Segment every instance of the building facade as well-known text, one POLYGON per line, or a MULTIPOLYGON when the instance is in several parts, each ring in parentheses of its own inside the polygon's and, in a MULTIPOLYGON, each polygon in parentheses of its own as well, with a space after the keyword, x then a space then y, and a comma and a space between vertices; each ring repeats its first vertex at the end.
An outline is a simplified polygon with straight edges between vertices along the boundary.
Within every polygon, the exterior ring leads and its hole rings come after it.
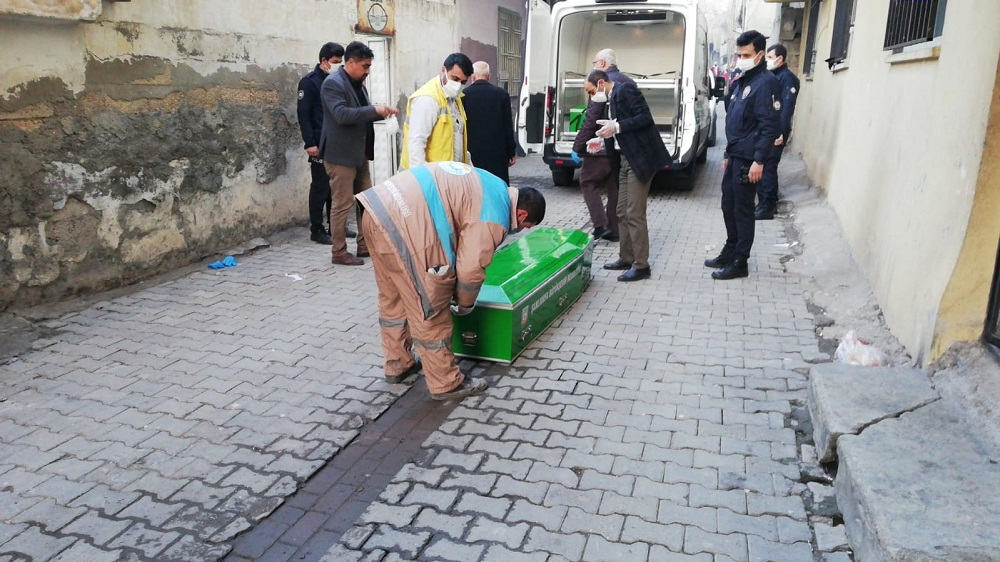
POLYGON ((934 360, 955 343, 985 338, 1000 340, 996 291, 1000 218, 1000 88, 998 73, 1000 3, 990 0, 810 0, 784 6, 780 22, 799 21, 802 32, 793 69, 803 78, 790 148, 802 154, 813 182, 825 190, 829 203, 837 214, 856 260, 871 283, 889 328, 922 365, 934 360))
MULTIPOLYGON (((309 171, 296 121, 297 81, 315 66, 320 46, 328 41, 367 40, 377 55, 368 84, 373 101, 404 108, 407 95, 437 72, 446 54, 474 44, 478 54, 500 50, 500 13, 525 14, 514 1, 426 0, 184 0, 168 2, 93 0, 4 0, 0 8, 0 145, 0 310, 123 285, 211 256, 238 242, 306 222, 309 171)), ((378 127, 374 178, 385 178, 395 170, 399 143, 378 127)))

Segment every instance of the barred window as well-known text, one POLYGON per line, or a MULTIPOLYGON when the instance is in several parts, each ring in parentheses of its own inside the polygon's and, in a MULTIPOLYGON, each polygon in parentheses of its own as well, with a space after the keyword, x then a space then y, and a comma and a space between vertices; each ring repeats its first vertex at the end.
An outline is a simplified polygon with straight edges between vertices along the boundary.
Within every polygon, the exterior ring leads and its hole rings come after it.
POLYGON ((856 0, 836 0, 832 36, 830 57, 826 59, 829 68, 833 70, 834 66, 847 60, 853 34, 856 0))
POLYGON ((498 16, 498 30, 499 34, 498 45, 498 86, 506 90, 509 96, 518 96, 520 84, 522 77, 522 59, 521 55, 522 35, 522 21, 520 15, 512 11, 500 8, 498 16))
POLYGON ((890 0, 884 45, 884 50, 891 51, 897 51, 907 46, 930 41, 941 35, 943 26, 945 7, 948 0, 890 0))
POLYGON ((816 36, 818 29, 818 19, 821 0, 807 0, 807 6, 808 10, 806 28, 806 44, 803 50, 803 72, 805 76, 813 76, 815 69, 815 64, 818 56, 816 36))

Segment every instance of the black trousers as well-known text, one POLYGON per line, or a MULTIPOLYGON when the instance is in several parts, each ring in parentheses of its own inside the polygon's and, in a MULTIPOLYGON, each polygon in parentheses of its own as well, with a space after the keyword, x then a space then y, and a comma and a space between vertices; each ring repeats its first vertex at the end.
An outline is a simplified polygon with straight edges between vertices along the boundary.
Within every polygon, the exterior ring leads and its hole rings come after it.
POLYGON ((778 167, 784 148, 784 144, 774 148, 770 157, 765 160, 763 175, 756 187, 758 202, 762 204, 776 205, 778 200, 778 167))
POLYGON ((754 211, 756 191, 754 184, 740 182, 741 168, 750 168, 751 161, 738 158, 730 157, 722 181, 722 188, 721 207, 727 232, 726 249, 732 251, 735 258, 748 258, 754 241, 755 227, 754 211))
POLYGON ((309 211, 311 230, 317 231, 325 228, 324 223, 328 224, 331 201, 331 194, 329 177, 321 160, 317 163, 316 159, 310 158, 311 182, 309 196, 309 211))

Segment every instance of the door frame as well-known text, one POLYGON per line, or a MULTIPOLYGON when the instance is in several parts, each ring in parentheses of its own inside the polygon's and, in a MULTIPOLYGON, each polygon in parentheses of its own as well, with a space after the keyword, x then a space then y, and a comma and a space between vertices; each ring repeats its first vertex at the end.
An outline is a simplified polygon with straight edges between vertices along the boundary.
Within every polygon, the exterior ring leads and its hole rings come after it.
POLYGON ((998 247, 997 257, 995 263, 993 280, 990 295, 984 332, 984 339, 993 346, 1000 348, 1000 247, 998 247))
MULTIPOLYGON (((355 40, 363 42, 374 49, 373 44, 378 43, 384 44, 384 60, 380 61, 378 55, 373 62, 372 75, 376 72, 384 72, 385 82, 385 92, 375 92, 371 85, 371 74, 366 82, 371 104, 379 104, 394 106, 393 95, 393 43, 391 37, 379 35, 355 34, 355 40)), ((376 149, 375 154, 376 160, 371 163, 371 176, 373 185, 377 185, 396 173, 399 159, 398 139, 396 135, 389 137, 384 130, 387 125, 382 119, 374 122, 376 149), (376 163, 381 155, 388 158, 387 172, 384 177, 377 172, 378 168, 376 163), (379 150, 380 146, 381 135, 386 135, 388 144, 382 151, 379 150)))

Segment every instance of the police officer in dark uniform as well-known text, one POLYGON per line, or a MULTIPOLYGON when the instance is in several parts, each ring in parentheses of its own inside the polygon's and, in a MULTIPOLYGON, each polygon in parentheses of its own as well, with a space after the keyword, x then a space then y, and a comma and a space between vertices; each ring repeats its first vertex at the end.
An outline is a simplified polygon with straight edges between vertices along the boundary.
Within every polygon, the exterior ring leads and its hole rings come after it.
POLYGON ((775 44, 768 48, 765 58, 768 70, 773 73, 781 85, 781 118, 782 134, 776 141, 771 156, 765 164, 762 178, 757 187, 758 204, 755 213, 755 220, 772 220, 776 211, 778 198, 778 166, 783 152, 791 133, 791 125, 800 84, 798 79, 788 68, 786 64, 787 50, 782 44, 775 44))
MULTIPOLYGON (((310 161, 311 179, 309 198, 309 209, 311 233, 311 240, 318 243, 328 245, 332 243, 331 237, 324 223, 329 223, 329 216, 331 197, 329 178, 325 170, 319 147, 323 122, 323 114, 320 90, 323 82, 335 66, 341 64, 345 48, 339 44, 331 42, 322 46, 319 55, 319 64, 299 82, 297 110, 299 124, 304 143, 304 147, 310 161)), ((348 238, 356 235, 348 229, 348 238)))
POLYGON ((747 262, 753 242, 755 225, 754 220, 755 184, 760 181, 766 163, 781 132, 780 82, 766 69, 764 63, 766 38, 755 29, 742 33, 736 40, 737 67, 743 72, 730 91, 730 103, 726 119, 727 144, 724 156, 721 205, 728 238, 719 256, 705 261, 705 266, 719 269, 711 274, 713 279, 724 280, 749 276, 747 262))

